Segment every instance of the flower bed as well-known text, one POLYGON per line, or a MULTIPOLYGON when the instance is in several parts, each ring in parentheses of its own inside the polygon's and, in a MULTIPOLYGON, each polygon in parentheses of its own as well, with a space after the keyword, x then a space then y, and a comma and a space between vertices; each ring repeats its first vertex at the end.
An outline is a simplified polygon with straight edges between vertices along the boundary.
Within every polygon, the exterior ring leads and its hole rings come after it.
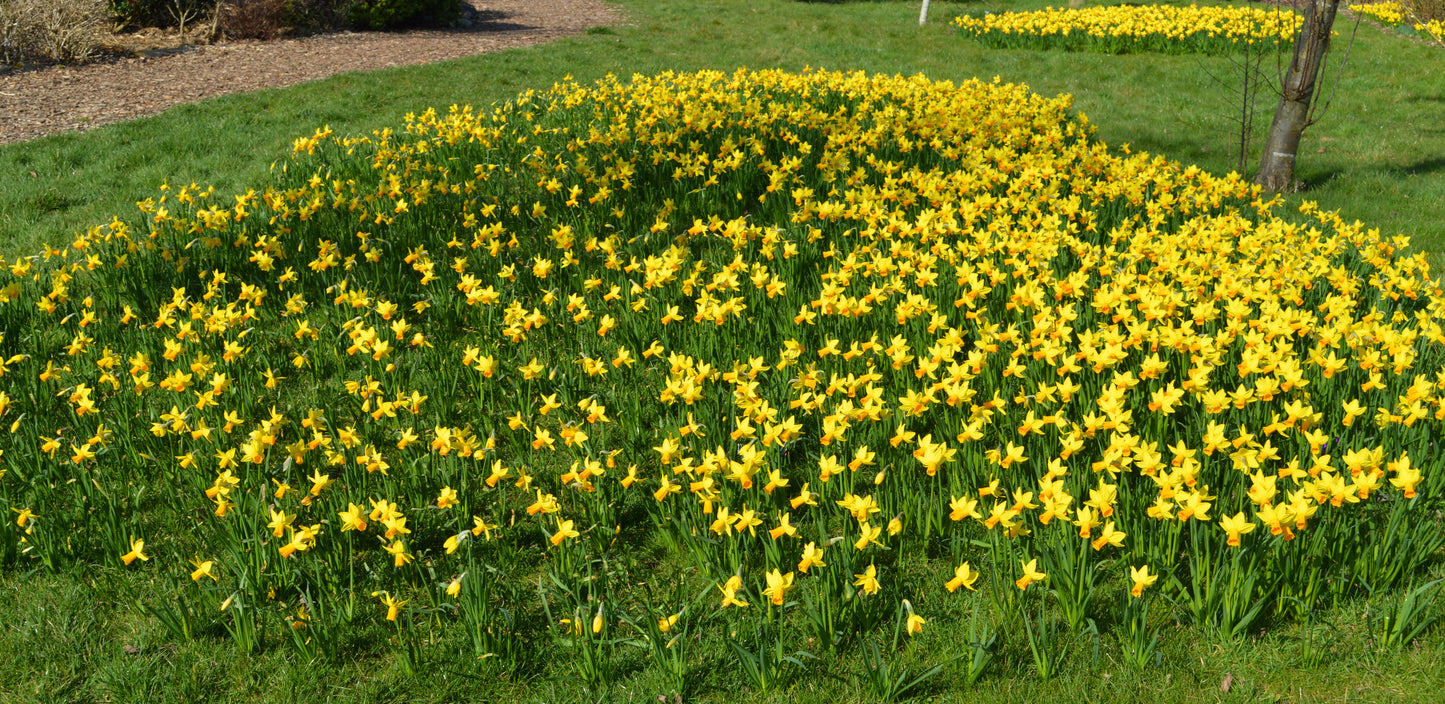
POLYGON ((113 221, 11 266, 2 301, 0 504, 15 518, 0 525, 0 563, 11 569, 93 562, 154 571, 168 587, 149 603, 179 633, 218 623, 246 650, 283 618, 303 655, 337 657, 356 623, 386 623, 412 656, 440 634, 462 634, 479 655, 518 657, 532 647, 559 647, 561 667, 590 684, 608 681, 622 640, 643 644, 672 682, 694 667, 688 633, 730 642, 752 686, 769 690, 797 666, 777 653, 852 647, 877 634, 972 630, 969 675, 976 678, 999 643, 1028 650, 1046 675, 1090 618, 1140 667, 1152 660, 1153 633, 1176 617, 1236 635, 1262 614, 1305 620, 1318 608, 1365 592, 1409 588, 1441 541, 1440 423, 1444 419, 1440 288, 1409 243, 1307 206, 1291 220, 1249 184, 1149 156, 1111 153, 1064 99, 1044 99, 1017 85, 819 72, 688 73, 560 85, 484 111, 460 108, 409 116, 404 129, 359 137, 318 130, 276 163, 274 182, 239 195, 171 183, 139 205, 141 216, 113 221), (665 555, 639 587, 634 566, 655 548, 665 555), (968 620, 946 605, 976 589, 968 620))
POLYGON ((1113 53, 1142 52, 1219 54, 1237 51, 1243 46, 1291 42, 1297 30, 1299 17, 1290 10, 1215 6, 1119 5, 1077 9, 1049 8, 1041 11, 992 13, 958 16, 952 23, 963 34, 994 47, 1007 48, 1056 49, 1113 53))

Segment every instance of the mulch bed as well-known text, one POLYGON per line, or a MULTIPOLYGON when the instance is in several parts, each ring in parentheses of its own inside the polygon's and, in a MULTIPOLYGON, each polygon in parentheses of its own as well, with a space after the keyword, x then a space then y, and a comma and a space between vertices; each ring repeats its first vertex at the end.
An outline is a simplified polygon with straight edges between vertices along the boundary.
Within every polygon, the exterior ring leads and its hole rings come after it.
POLYGON ((160 113, 173 106, 227 94, 288 86, 341 73, 429 63, 540 43, 620 21, 620 13, 600 0, 469 0, 479 13, 473 26, 461 29, 344 33, 268 41, 244 40, 150 50, 135 56, 109 57, 87 64, 46 66, 0 74, 0 144, 22 141, 60 132, 75 131, 160 113))

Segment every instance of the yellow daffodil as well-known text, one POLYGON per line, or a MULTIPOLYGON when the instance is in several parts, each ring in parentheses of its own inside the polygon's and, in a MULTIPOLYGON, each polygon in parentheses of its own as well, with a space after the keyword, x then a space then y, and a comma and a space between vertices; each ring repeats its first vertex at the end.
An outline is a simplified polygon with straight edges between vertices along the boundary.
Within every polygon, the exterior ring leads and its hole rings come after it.
POLYGON ((1232 516, 1224 517, 1219 524, 1226 532, 1228 536, 1227 545, 1239 547, 1241 535, 1253 532, 1256 526, 1243 512, 1239 512, 1232 516))
POLYGON ((734 575, 727 580, 725 584, 717 586, 724 596, 720 607, 725 608, 731 606, 741 607, 746 607, 750 604, 738 597, 737 593, 741 589, 742 585, 740 576, 734 575))
POLYGON ((804 574, 808 573, 811 568, 816 566, 823 567, 828 566, 823 561, 823 557, 824 549, 817 546, 815 542, 810 541, 805 547, 799 563, 797 567, 797 571, 804 574))
POLYGON ((792 572, 784 575, 775 569, 765 575, 768 586, 762 593, 770 599, 771 603, 777 606, 783 606, 786 592, 793 588, 794 576, 792 572))
POLYGON ((566 539, 579 537, 580 533, 574 529, 574 522, 569 519, 559 521, 557 530, 551 536, 550 541, 553 546, 560 546, 566 539))
POLYGON ((980 573, 972 569, 967 561, 955 568, 954 577, 948 581, 945 585, 949 592, 953 592, 962 587, 971 590, 975 590, 974 585, 980 577, 980 573))
POLYGON ((1141 597, 1144 590, 1154 585, 1158 578, 1158 575, 1150 574, 1148 566, 1145 565, 1138 568, 1130 567, 1130 576, 1133 584, 1130 591, 1131 596, 1135 598, 1141 597))
POLYGON ((1033 582, 1046 579, 1047 575, 1037 569, 1037 559, 1033 559, 1026 563, 1021 562, 1022 570, 1022 576, 1016 582, 1016 586, 1021 590, 1026 590, 1033 582))
POLYGON ((374 592, 372 596, 381 596, 381 601, 383 606, 387 607, 386 620, 395 622, 397 620, 402 608, 405 607, 409 600, 397 600, 393 596, 386 592, 374 592))
POLYGON ((130 539, 130 551, 121 556, 123 563, 128 566, 136 560, 146 561, 150 559, 143 551, 145 545, 144 540, 138 539, 132 536, 130 539))
POLYGON ((876 565, 870 564, 863 573, 854 575, 855 580, 853 585, 862 589, 865 594, 872 595, 876 594, 881 589, 881 585, 877 577, 876 565))
POLYGON ((202 560, 198 557, 192 559, 191 564, 197 568, 190 573, 190 577, 193 581, 198 582, 204 577, 209 577, 217 581, 219 580, 213 572, 214 562, 209 560, 202 560))
POLYGON ((405 544, 401 540, 397 540, 388 545, 384 544, 383 546, 386 552, 392 556, 395 567, 401 567, 411 561, 414 557, 406 552, 405 544))
POLYGON ((349 503, 346 511, 339 512, 339 517, 342 522, 342 532, 351 531, 365 532, 368 525, 365 520, 365 511, 360 507, 353 503, 349 503))

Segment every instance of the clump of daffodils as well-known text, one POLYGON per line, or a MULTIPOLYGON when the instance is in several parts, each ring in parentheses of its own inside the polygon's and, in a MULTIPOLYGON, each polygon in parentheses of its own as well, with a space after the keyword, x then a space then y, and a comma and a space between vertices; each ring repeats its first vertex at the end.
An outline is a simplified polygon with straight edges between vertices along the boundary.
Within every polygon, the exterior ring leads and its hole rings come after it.
POLYGON ((1356 13, 1367 16, 1388 27, 1410 26, 1419 34, 1438 45, 1445 46, 1445 20, 1431 19, 1421 15, 1416 6, 1390 0, 1385 2, 1350 4, 1349 9, 1356 13))
MULTIPOLYGON (((302 575, 362 560, 384 585, 384 619, 427 592, 417 569, 496 580, 482 565, 533 550, 564 580, 592 558, 636 544, 615 536, 667 530, 741 618, 772 618, 821 593, 859 605, 920 589, 962 594, 990 583, 1031 597, 1071 578, 1036 558, 1061 544, 1085 561, 1128 554, 1168 575, 1184 556, 1252 547, 1261 590, 1295 590, 1303 551, 1329 551, 1309 564, 1367 565, 1358 536, 1441 506, 1441 459, 1427 450, 1445 418, 1445 295, 1410 242, 1306 205, 1293 213, 1240 179, 1104 146, 1065 97, 1045 99, 1018 85, 837 72, 678 73, 557 86, 484 110, 460 107, 408 116, 402 129, 345 137, 323 129, 297 140, 269 183, 236 195, 166 183, 138 211, 12 263, 0 294, 1 503, 15 516, 0 528, 29 561, 93 559, 216 582, 255 605, 296 591, 302 575), (923 559, 935 540, 995 547, 964 556, 926 585, 898 562, 923 559), (92 530, 99 514, 140 530, 92 530)), ((622 579, 594 598, 623 615, 641 598, 622 579)), ((455 576, 446 594, 480 610, 486 581, 455 576)), ((1410 565, 1424 559, 1393 543, 1376 547, 1410 565)), ((1135 574, 1134 596, 1154 582, 1135 574)), ((910 635, 926 621, 910 611, 910 635)))
POLYGON ((1353 12, 1368 16, 1386 25, 1396 26, 1404 23, 1408 10, 1399 2, 1388 1, 1384 2, 1357 4, 1349 4, 1349 9, 1353 12))
POLYGON ((1168 53, 1227 53, 1245 46, 1259 44, 1274 45, 1291 42, 1298 30, 1300 17, 1291 10, 1275 8, 1267 9, 1223 6, 1116 5, 1081 8, 1047 8, 1043 10, 960 15, 951 22, 963 34, 995 46, 1104 51, 1110 53, 1149 51, 1168 53))

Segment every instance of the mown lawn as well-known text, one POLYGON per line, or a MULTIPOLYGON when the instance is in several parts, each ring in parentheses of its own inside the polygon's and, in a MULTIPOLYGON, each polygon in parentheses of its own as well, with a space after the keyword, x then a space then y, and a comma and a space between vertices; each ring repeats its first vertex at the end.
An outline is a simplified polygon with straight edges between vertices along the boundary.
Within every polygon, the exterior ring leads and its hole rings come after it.
MULTIPOLYGON (((271 172, 290 158, 293 141, 326 124, 340 136, 402 126, 405 115, 456 104, 483 106, 569 78, 585 84, 604 76, 735 68, 858 70, 962 82, 974 76, 1027 84, 1046 97, 1066 92, 1110 147, 1155 153, 1223 175, 1233 167, 1231 83, 1239 68, 1226 57, 1126 55, 987 49, 955 35, 945 21, 963 11, 1042 7, 1045 3, 933 3, 931 24, 919 29, 913 2, 841 3, 623 0, 624 23, 539 47, 211 100, 138 121, 0 148, 0 249, 10 258, 73 240, 77 231, 120 216, 136 221, 135 202, 156 195, 160 183, 214 185, 228 208, 232 196, 283 178, 271 172)), ((163 622, 164 596, 193 585, 157 574, 180 570, 186 557, 154 535, 149 549, 176 564, 120 567, 114 557, 77 549, 82 558, 48 571, 24 556, 0 576, 0 700, 23 702, 290 701, 419 702, 519 700, 658 701, 672 691, 643 648, 619 647, 613 685, 598 693, 568 678, 574 654, 554 642, 512 659, 474 657, 472 644, 455 628, 431 629, 420 660, 405 651, 406 639, 378 614, 376 598, 360 594, 369 615, 342 637, 344 659, 306 658, 279 616, 264 624, 260 649, 243 656, 215 617, 189 640, 163 622)), ((929 560, 899 565, 900 580, 932 585, 912 597, 933 625, 888 655, 892 668, 944 668, 911 695, 944 701, 1434 701, 1445 684, 1445 638, 1438 627, 1397 647, 1381 647, 1382 619, 1402 595, 1352 596, 1300 623, 1271 615, 1234 638, 1182 619, 1160 625, 1158 659, 1138 673, 1119 657, 1117 622, 1059 637, 1062 671, 1041 679, 1025 641, 1012 632, 976 685, 964 686, 970 647, 961 630, 974 612, 991 608, 984 594, 944 595, 939 587, 953 570, 945 555, 928 553, 929 560)), ((1445 134, 1430 117, 1445 97, 1445 77, 1417 67, 1439 63, 1442 52, 1363 25, 1329 111, 1307 135, 1299 175, 1306 187, 1283 212, 1307 199, 1389 234, 1404 233, 1438 262, 1445 211, 1445 134)), ((777 701, 874 701, 861 647, 811 661, 805 676, 765 697, 777 701)), ((708 611, 721 595, 676 546, 639 538, 608 567, 617 583, 684 581, 706 586, 708 611)), ((706 637, 690 649, 689 699, 750 702, 763 698, 744 687, 738 657, 720 638, 706 637)), ((271 339, 283 373, 316 375, 317 385, 283 398, 283 410, 299 416, 306 403, 325 404, 342 377, 284 369, 304 343, 288 318, 284 332, 261 330, 252 340, 271 339)), ((598 442, 632 433, 635 445, 660 443, 653 428, 627 429, 629 391, 614 388, 609 406, 620 430, 597 430, 598 442)), ((542 551, 531 545, 514 558, 530 600, 543 585, 542 551)), ((452 397, 440 363, 415 375, 439 401, 465 409, 474 399, 452 397)), ((138 522, 151 530, 184 532, 189 516, 163 506, 168 497, 144 499, 166 523, 138 522)), ((204 487, 173 471, 156 484, 190 502, 204 487)), ((15 446, 3 458, 25 469, 39 447, 15 446)), ((1421 568, 1417 583, 1444 575, 1438 551, 1421 568)), ((251 387, 259 416, 279 395, 251 387)), ((447 346, 465 318, 458 312, 440 328, 447 346)), ((1263 131, 1272 109, 1267 95, 1260 98, 1256 128, 1263 131)), ((573 357, 562 333, 540 348, 573 357)), ((1437 467, 1424 441, 1413 447, 1418 464, 1437 467)), ((316 355, 343 368, 349 358, 335 349, 316 355)), ((416 573, 444 559, 434 544, 416 573)), ((434 213, 411 233, 451 222, 434 213)), ((206 541, 181 535, 174 544, 190 549, 206 541)), ((29 339, 30 330, 5 329, 5 339, 29 339)), ((1127 578, 1117 563, 1107 573, 1115 584, 1127 578)), ((410 286, 402 275, 382 273, 382 280, 410 286)), ((120 539, 76 534, 77 543, 120 539)), ((1431 602, 1425 618, 1440 616, 1441 604, 1431 602)), ((340 329, 342 318, 312 317, 340 329)), ((43 342, 61 350, 58 331, 43 342)), ((510 349, 488 339, 485 351, 510 349)), ((240 384, 258 388, 259 372, 240 384)), ((142 272, 166 269, 140 261, 142 272)))

